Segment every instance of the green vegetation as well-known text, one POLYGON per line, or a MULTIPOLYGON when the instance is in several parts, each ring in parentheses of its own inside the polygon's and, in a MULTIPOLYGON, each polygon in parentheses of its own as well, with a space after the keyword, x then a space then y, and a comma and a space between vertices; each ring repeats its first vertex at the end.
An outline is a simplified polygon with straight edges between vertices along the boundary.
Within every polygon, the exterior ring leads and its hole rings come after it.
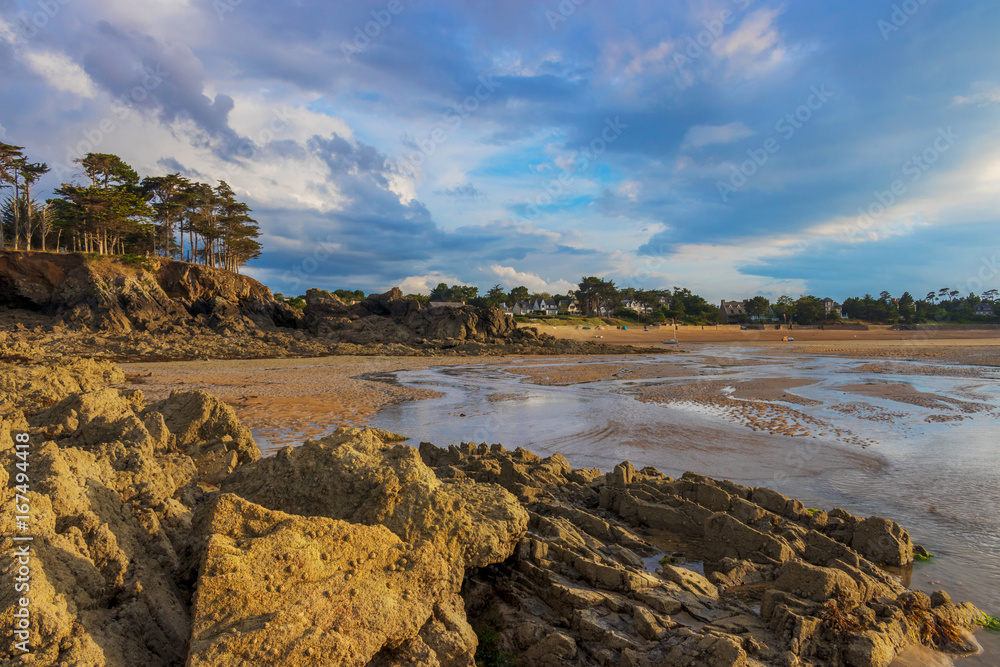
POLYGON ((479 641, 475 657, 476 665, 480 667, 514 667, 516 663, 514 656, 497 648, 495 644, 497 639, 500 635, 499 631, 490 627, 485 627, 477 630, 477 636, 479 641))
POLYGON ((914 562, 929 562, 935 558, 933 554, 926 552, 914 552, 914 562))
POLYGON ((23 147, 0 142, 0 189, 9 189, 10 193, 0 204, 0 250, 10 243, 14 250, 50 249, 131 257, 165 256, 235 271, 260 254, 259 231, 247 205, 237 200, 234 192, 226 182, 220 180, 216 186, 190 181, 176 173, 142 178, 118 156, 112 154, 90 153, 74 162, 80 166, 79 182, 63 183, 43 205, 32 192, 32 186, 50 169, 45 163, 31 163, 23 153, 23 147))
POLYGON ((120 257, 121 262, 126 265, 133 266, 137 266, 146 270, 151 271, 154 269, 152 262, 148 257, 131 254, 125 254, 120 257))
POLYGON ((997 289, 988 289, 978 296, 972 293, 962 298, 958 290, 944 287, 935 292, 928 292, 924 299, 916 300, 908 291, 896 300, 888 291, 882 291, 877 299, 868 294, 862 297, 856 297, 845 300, 843 307, 848 317, 875 323, 890 324, 914 324, 921 323, 944 324, 965 324, 1000 323, 1000 302, 997 289), (975 311, 980 304, 987 304, 995 315, 978 315, 975 311))
POLYGON ((983 614, 983 617, 979 620, 979 624, 984 628, 994 632, 1000 632, 1000 620, 996 617, 987 614, 983 614))

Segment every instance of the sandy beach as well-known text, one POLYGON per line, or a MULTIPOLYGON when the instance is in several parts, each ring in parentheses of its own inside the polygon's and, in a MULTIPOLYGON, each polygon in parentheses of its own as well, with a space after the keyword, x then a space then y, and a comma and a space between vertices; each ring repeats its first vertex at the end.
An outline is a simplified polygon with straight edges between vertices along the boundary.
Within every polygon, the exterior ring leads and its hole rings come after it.
POLYGON ((142 390, 147 399, 163 399, 176 390, 204 390, 217 396, 234 407, 243 422, 255 432, 265 453, 290 444, 300 444, 306 438, 324 434, 336 426, 362 426, 382 408, 405 401, 429 398, 439 395, 431 390, 405 388, 381 379, 379 375, 403 369, 425 368, 429 365, 451 365, 469 362, 461 359, 433 359, 406 357, 337 357, 324 358, 166 362, 123 364, 130 387, 142 390))
MULTIPOLYGON (((232 405, 245 423, 266 440, 262 448, 267 451, 325 433, 334 425, 357 426, 371 423, 372 416, 386 406, 440 395, 432 389, 401 387, 384 374, 399 370, 486 363, 529 378, 528 382, 549 387, 607 380, 680 379, 696 376, 690 366, 669 361, 650 363, 631 355, 607 357, 509 357, 502 361, 492 358, 400 357, 340 356, 296 359, 220 360, 123 364, 132 388, 141 389, 149 399, 160 399, 177 389, 200 389, 213 393, 232 405)), ((867 331, 808 330, 780 331, 739 330, 735 327, 681 327, 677 333, 680 345, 663 345, 664 353, 699 353, 706 345, 760 348, 761 353, 795 358, 809 354, 880 360, 858 367, 859 372, 940 375, 954 372, 939 365, 914 366, 913 361, 955 364, 954 374, 965 377, 983 377, 984 371, 966 365, 1000 366, 1000 332, 958 331, 926 333, 890 331, 886 328, 867 331), (780 337, 792 332, 795 342, 781 342, 780 337)), ((695 382, 648 388, 642 400, 661 401, 688 400, 722 409, 755 430, 810 435, 817 424, 796 418, 789 407, 756 408, 746 399, 810 404, 809 400, 786 391, 802 384, 785 378, 739 383, 735 394, 724 397, 714 383, 695 382)), ((599 332, 568 327, 539 327, 540 332, 583 342, 601 334, 604 342, 617 345, 654 344, 670 329, 631 330, 604 329, 599 332)), ((929 405, 939 401, 939 397, 921 396, 914 389, 888 383, 844 388, 845 392, 929 405)), ((716 351, 701 359, 704 364, 720 368, 772 364, 774 360, 732 359, 716 351)), ((861 411, 883 420, 886 416, 868 406, 861 411)))

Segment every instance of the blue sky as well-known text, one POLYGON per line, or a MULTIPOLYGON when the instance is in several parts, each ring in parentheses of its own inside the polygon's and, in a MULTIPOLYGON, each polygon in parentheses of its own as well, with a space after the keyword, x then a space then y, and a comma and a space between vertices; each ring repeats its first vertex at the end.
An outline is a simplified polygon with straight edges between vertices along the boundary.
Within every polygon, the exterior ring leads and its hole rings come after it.
POLYGON ((0 0, 0 140, 27 146, 30 157, 55 166, 48 188, 73 177, 72 159, 88 151, 118 153, 144 175, 177 171, 199 180, 226 179, 253 208, 263 230, 264 255, 246 271, 278 291, 301 294, 308 287, 424 291, 440 282, 564 292, 588 274, 643 288, 688 287, 710 299, 809 294, 839 298, 871 292, 922 294, 945 286, 978 293, 1000 285, 1000 48, 1000 3, 990 0, 775 2, 764 0, 485 3, 473 0, 427 3, 399 0, 341 3, 228 0, 0 0))

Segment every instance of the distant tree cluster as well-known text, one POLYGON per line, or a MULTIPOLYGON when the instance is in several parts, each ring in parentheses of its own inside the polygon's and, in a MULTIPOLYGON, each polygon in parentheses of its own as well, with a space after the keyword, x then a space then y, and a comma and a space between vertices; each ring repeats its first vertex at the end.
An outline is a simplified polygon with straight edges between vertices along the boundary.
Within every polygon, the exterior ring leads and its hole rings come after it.
POLYGON ((445 283, 441 283, 431 290, 429 301, 448 302, 469 302, 478 299, 478 288, 473 286, 455 285, 449 286, 445 283))
POLYGON ((80 167, 80 182, 63 183, 43 205, 33 193, 33 186, 49 169, 45 163, 31 163, 23 154, 23 147, 0 143, 0 188, 11 190, 0 206, 0 250, 10 243, 14 249, 49 249, 119 255, 127 254, 171 257, 235 271, 260 254, 259 229, 246 204, 237 200, 232 188, 222 180, 215 186, 188 180, 177 173, 143 178, 119 157, 113 154, 91 153, 75 161, 80 167))
POLYGON ((1000 322, 1000 293, 995 289, 986 290, 980 295, 971 293, 963 297, 959 290, 945 287, 929 292, 923 299, 915 299, 908 291, 898 298, 893 298, 889 292, 883 291, 876 299, 869 294, 844 300, 844 313, 849 317, 876 323, 892 324, 903 323, 967 323, 1000 322))
POLYGON ((575 295, 583 312, 589 316, 605 316, 609 314, 653 323, 671 321, 687 324, 715 324, 722 318, 719 309, 688 289, 674 286, 673 290, 643 290, 631 287, 618 287, 611 281, 591 276, 582 278, 575 295))

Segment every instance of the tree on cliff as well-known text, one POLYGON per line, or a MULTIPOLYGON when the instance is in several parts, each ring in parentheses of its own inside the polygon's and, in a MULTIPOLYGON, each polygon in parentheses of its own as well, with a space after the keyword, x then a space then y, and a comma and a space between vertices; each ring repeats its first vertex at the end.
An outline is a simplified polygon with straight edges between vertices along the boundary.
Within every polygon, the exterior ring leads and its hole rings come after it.
POLYGON ((259 230, 247 204, 238 201, 233 190, 227 183, 220 181, 216 187, 188 180, 177 173, 145 178, 140 182, 138 174, 117 155, 92 153, 76 161, 81 167, 85 184, 65 183, 54 192, 61 197, 50 201, 53 226, 71 238, 73 250, 110 254, 149 254, 185 258, 191 261, 235 271, 241 266, 260 255, 259 230))
MULTIPOLYGON (((191 183, 176 172, 165 176, 147 177, 143 179, 141 186, 154 212, 155 231, 152 237, 153 253, 157 255, 172 256, 178 248, 175 238, 175 230, 180 224, 192 200, 191 183)), ((183 234, 179 251, 183 256, 183 234)))
POLYGON ((42 209, 32 194, 33 185, 50 169, 46 164, 29 162, 21 147, 0 142, 0 186, 11 189, 11 194, 3 200, 0 212, 3 227, 0 231, 0 249, 4 248, 3 233, 9 230, 12 234, 14 249, 19 249, 22 237, 26 249, 31 251, 33 238, 42 224, 42 209))
POLYGON ((54 192, 67 203, 56 205, 61 221, 73 231, 74 248, 105 254, 125 253, 125 240, 152 231, 151 217, 152 211, 140 186, 138 174, 115 154, 91 154, 75 161, 80 164, 89 183, 85 185, 64 184, 54 192))

